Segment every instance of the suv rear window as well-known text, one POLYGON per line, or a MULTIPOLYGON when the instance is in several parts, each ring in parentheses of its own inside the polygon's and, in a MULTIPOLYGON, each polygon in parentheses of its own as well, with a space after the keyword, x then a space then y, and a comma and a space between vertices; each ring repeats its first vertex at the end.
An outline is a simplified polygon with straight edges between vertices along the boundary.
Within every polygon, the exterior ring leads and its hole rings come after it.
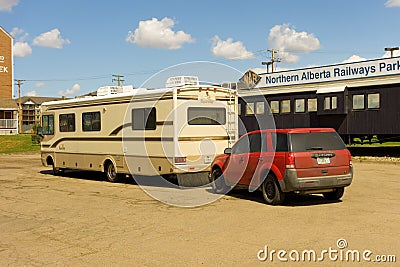
POLYGON ((290 146, 292 152, 303 152, 317 150, 341 150, 345 149, 345 145, 340 136, 335 132, 314 132, 310 133, 297 133, 289 134, 290 146))

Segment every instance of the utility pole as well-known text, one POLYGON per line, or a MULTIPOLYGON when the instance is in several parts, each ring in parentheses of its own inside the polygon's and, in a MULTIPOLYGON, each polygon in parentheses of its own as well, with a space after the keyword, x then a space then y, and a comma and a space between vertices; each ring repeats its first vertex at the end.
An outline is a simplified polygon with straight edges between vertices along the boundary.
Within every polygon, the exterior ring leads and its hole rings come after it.
POLYGON ((392 59, 393 57, 393 52, 399 50, 399 47, 388 47, 384 49, 386 52, 390 52, 391 56, 392 59))
POLYGON ((121 78, 125 77, 121 75, 114 75, 114 74, 111 76, 116 77, 116 79, 112 79, 112 82, 117 81, 118 82, 118 86, 121 86, 121 82, 122 82, 126 81, 121 79, 121 78))
POLYGON ((271 64, 272 68, 272 73, 273 73, 275 69, 274 68, 274 63, 277 62, 281 62, 281 60, 280 59, 275 57, 275 53, 279 52, 278 51, 273 49, 268 49, 270 50, 266 50, 271 53, 271 60, 268 62, 262 62, 262 65, 267 65, 267 72, 269 72, 269 67, 271 64))
POLYGON ((18 121, 18 131, 20 135, 22 132, 22 113, 21 96, 21 86, 25 80, 21 80, 17 79, 19 80, 14 80, 17 82, 18 88, 18 121))

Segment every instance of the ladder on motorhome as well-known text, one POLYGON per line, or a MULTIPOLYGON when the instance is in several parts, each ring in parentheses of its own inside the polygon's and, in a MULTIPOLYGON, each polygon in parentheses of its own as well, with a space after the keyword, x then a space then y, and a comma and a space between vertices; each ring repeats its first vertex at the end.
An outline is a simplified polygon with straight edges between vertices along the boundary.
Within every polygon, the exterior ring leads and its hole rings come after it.
POLYGON ((236 91, 233 91, 230 87, 229 89, 229 98, 227 104, 228 108, 227 115, 227 123, 228 143, 228 147, 232 147, 236 140, 238 135, 238 129, 237 124, 238 126, 237 98, 236 91))

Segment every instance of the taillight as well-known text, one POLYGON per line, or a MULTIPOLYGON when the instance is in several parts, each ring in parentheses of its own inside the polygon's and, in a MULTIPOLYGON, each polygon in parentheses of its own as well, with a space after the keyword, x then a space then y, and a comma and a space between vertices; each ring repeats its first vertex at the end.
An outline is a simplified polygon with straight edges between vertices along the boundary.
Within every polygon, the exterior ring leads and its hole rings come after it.
POLYGON ((176 164, 181 164, 186 163, 186 157, 176 157, 175 156, 174 161, 176 164))
POLYGON ((295 158, 294 153, 287 153, 286 164, 286 168, 289 169, 294 169, 295 167, 295 158))
POLYGON ((348 157, 349 163, 349 165, 352 165, 352 158, 351 154, 349 150, 347 150, 348 157))

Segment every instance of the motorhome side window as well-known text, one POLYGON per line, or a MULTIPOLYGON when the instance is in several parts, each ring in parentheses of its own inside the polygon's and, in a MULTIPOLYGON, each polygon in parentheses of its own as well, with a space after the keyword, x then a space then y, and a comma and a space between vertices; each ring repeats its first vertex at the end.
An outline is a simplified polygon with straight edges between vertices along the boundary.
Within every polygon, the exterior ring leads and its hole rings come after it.
POLYGON ((45 135, 53 135, 54 133, 54 115, 43 115, 42 118, 42 133, 45 135))
POLYGON ((132 109, 132 130, 155 130, 156 128, 156 108, 152 107, 154 108, 146 108, 132 109))
POLYGON ((59 126, 60 132, 75 132, 75 114, 60 114, 59 117, 59 126))
POLYGON ((101 129, 101 123, 100 112, 89 112, 87 113, 83 113, 82 116, 82 130, 85 131, 100 131, 101 129))
POLYGON ((189 107, 187 112, 188 116, 188 124, 191 125, 225 125, 226 123, 226 109, 224 108, 217 108, 189 107))

